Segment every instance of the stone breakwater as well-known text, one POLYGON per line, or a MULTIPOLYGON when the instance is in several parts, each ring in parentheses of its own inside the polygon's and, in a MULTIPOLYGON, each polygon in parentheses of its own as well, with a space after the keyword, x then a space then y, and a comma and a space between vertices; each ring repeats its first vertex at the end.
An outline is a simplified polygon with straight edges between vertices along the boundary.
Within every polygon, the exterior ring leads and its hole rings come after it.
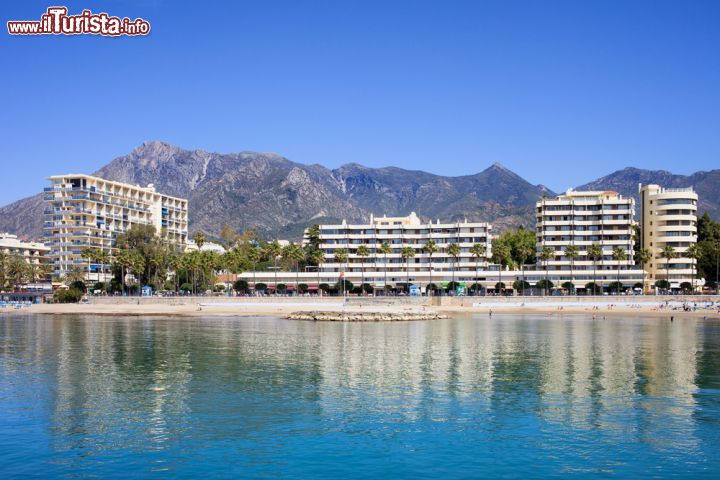
POLYGON ((286 317, 292 320, 325 321, 346 322, 380 322, 403 321, 426 320, 434 320, 447 318, 446 315, 433 312, 350 312, 325 311, 301 311, 292 313, 286 317))

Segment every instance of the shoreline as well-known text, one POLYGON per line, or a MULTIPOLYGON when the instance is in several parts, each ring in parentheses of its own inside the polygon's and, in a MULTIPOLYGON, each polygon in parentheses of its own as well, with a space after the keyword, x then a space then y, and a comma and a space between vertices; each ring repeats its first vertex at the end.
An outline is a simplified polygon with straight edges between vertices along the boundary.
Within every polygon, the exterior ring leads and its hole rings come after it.
MULTIPOLYGON (((449 304, 429 305, 425 303, 391 303, 369 299, 358 301, 344 302, 340 299, 324 299, 320 301, 300 301, 277 299, 270 301, 244 301, 237 299, 231 302, 216 302, 206 298, 207 302, 137 302, 70 304, 41 304, 19 309, 10 308, 0 309, 0 316, 37 315, 79 315, 145 317, 278 317, 285 318, 296 313, 318 312, 356 316, 372 314, 397 317, 402 316, 414 317, 433 315, 542 315, 549 316, 580 315, 600 317, 635 316, 649 318, 700 318, 720 320, 717 300, 713 309, 699 308, 695 310, 685 311, 680 308, 658 307, 665 301, 620 301, 612 303, 608 301, 544 302, 533 301, 523 302, 484 302, 467 305, 465 301, 455 305, 449 304)), ((679 302, 674 298, 670 302, 679 302)), ((691 306, 696 302, 688 302, 691 306)))

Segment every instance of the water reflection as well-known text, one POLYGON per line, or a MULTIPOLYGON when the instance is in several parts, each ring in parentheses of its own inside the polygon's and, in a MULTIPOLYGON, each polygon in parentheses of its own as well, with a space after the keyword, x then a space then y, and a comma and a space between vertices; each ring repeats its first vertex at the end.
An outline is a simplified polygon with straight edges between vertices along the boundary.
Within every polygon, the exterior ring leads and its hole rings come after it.
POLYGON ((473 463, 477 468, 492 465, 498 475, 522 467, 533 473, 624 472, 638 463, 638 454, 659 475, 677 468, 706 473, 719 465, 710 452, 718 446, 717 397, 718 325, 692 320, 681 321, 503 316, 385 324, 290 322, 276 319, 150 319, 95 317, 0 317, 0 397, 6 412, 0 419, 0 458, 12 474, 26 473, 34 468, 54 469, 55 473, 107 473, 121 465, 126 473, 169 470, 193 476, 220 464, 242 474, 288 474, 288 468, 319 476, 336 472, 309 460, 305 455, 330 455, 336 461, 359 462, 364 476, 395 462, 400 470, 438 472, 433 456, 473 463), (16 453, 23 447, 33 452, 32 461, 16 453), (366 456, 370 452, 377 457, 374 464, 366 456))

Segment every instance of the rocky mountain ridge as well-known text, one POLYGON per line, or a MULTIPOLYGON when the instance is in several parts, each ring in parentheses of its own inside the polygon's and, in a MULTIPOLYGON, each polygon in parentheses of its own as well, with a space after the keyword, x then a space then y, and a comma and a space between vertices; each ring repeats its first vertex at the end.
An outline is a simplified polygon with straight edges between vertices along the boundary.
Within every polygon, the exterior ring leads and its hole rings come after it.
MULTIPOLYGON (((265 237, 298 238, 304 227, 316 221, 328 222, 346 219, 350 222, 367 221, 370 214, 404 215, 414 211, 427 220, 479 220, 492 222, 496 232, 509 227, 534 225, 534 203, 541 196, 556 194, 541 185, 533 185, 512 171, 496 163, 474 175, 450 177, 392 167, 372 168, 353 163, 332 170, 318 164, 308 165, 296 163, 274 153, 245 152, 225 154, 183 149, 163 142, 146 142, 127 155, 115 159, 93 174, 107 179, 141 185, 154 184, 159 192, 190 199, 190 232, 201 230, 213 236, 226 224, 239 231, 254 227, 265 237)), ((633 195, 639 181, 670 186, 696 186, 701 196, 701 211, 709 211, 716 219, 720 212, 718 201, 711 194, 713 186, 720 186, 720 170, 683 176, 630 168, 616 172, 578 188, 615 189, 626 195, 633 195)), ((29 238, 40 238, 42 234, 42 195, 38 194, 0 208, 0 231, 8 231, 29 238)))

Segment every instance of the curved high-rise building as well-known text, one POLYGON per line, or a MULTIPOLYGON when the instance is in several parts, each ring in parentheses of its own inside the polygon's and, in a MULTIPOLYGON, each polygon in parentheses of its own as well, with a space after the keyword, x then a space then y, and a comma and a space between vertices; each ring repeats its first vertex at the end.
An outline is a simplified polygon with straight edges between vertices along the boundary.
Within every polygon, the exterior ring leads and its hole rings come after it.
POLYGON ((642 233, 641 246, 652 253, 652 260, 645 266, 651 286, 659 280, 668 280, 672 289, 678 289, 683 282, 690 282, 696 290, 703 285, 701 280, 693 278, 695 260, 687 257, 686 253, 689 247, 697 242, 697 208, 698 196, 692 188, 664 188, 658 185, 652 184, 639 187, 642 210, 642 233), (665 259, 662 253, 666 246, 672 247, 675 258, 665 259))

